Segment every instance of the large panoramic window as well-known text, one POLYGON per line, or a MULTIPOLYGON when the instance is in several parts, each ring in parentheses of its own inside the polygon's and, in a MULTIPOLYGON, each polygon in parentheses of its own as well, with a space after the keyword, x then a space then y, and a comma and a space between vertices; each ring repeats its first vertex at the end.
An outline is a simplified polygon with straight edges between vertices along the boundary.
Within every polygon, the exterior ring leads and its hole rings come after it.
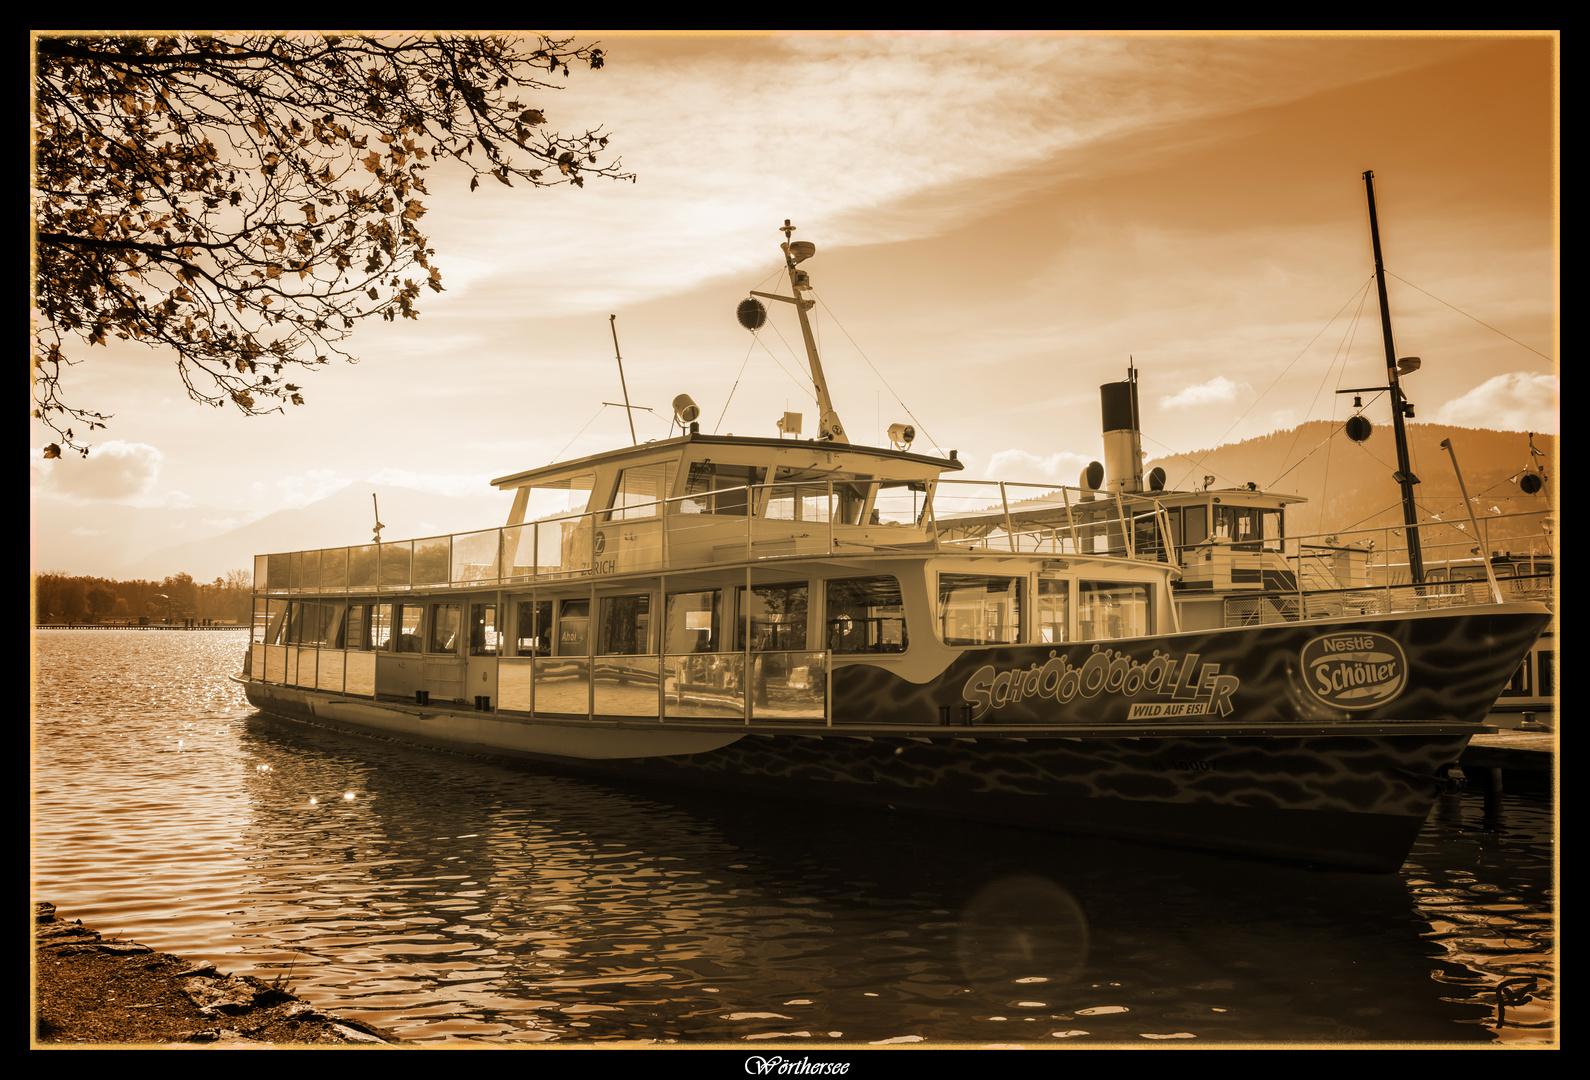
POLYGON ((585 599, 560 601, 557 628, 557 656, 588 656, 590 652, 590 601, 585 599))
POLYGON ((705 590, 693 592, 669 594, 665 606, 664 653, 671 654, 717 652, 722 650, 721 640, 722 590, 705 590))
POLYGON ((647 653, 649 644, 650 593, 599 598, 599 620, 597 654, 602 655, 639 655, 647 653))
POLYGON ((705 461, 690 464, 684 495, 690 496, 677 504, 679 513, 695 514, 699 513, 744 516, 748 513, 748 486, 761 483, 766 470, 761 467, 719 464, 705 461))
POLYGON ((904 651, 908 643, 903 600, 898 579, 890 574, 865 577, 829 580, 826 584, 826 611, 828 648, 835 653, 891 653, 904 651))
POLYGON ((1011 644, 1020 642, 1021 604, 1024 581, 1018 578, 973 574, 943 573, 939 575, 938 604, 941 638, 948 645, 963 645, 1011 644))
POLYGON ((746 616, 750 617, 751 651, 798 651, 806 649, 809 586, 805 582, 752 587, 749 604, 745 598, 745 589, 736 591, 741 605, 736 620, 736 652, 745 649, 746 616))
POLYGON ((1078 585, 1077 615, 1078 621, 1078 640, 1087 641, 1142 636, 1150 634, 1150 590, 1147 584, 1091 581, 1080 581, 1078 585))
POLYGON ((342 603, 327 601, 294 602, 289 641, 294 644, 341 646, 342 603))
POLYGON ((1035 620, 1036 640, 1044 644, 1065 642, 1069 639, 1070 581, 1062 579, 1039 578, 1035 608, 1035 620))
POLYGON ((519 600, 517 606, 515 654, 521 656, 545 656, 551 654, 552 632, 552 600, 519 600))

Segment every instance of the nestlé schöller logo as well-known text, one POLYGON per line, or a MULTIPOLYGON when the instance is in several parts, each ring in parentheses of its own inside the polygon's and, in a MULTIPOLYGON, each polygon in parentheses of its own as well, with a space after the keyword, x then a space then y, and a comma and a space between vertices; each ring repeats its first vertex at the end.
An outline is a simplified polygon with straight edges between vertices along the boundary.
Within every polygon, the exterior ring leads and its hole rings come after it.
POLYGON ((1354 631, 1319 636, 1306 643, 1300 653, 1306 684, 1311 692, 1326 704, 1349 710, 1373 708, 1395 699, 1406 686, 1408 673, 1407 659, 1401 645, 1388 635, 1365 631, 1354 631))

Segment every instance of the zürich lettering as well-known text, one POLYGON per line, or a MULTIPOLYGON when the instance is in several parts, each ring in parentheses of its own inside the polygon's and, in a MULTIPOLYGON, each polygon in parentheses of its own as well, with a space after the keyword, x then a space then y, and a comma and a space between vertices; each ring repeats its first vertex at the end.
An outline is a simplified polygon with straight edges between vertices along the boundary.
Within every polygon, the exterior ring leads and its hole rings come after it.
POLYGON ((1233 712, 1232 698, 1241 683, 1236 676, 1220 674, 1221 664, 1199 664, 1200 654, 1189 654, 1180 659, 1156 650, 1150 659, 1142 662, 1126 652, 1097 646, 1080 666, 1053 650, 1045 662, 1033 662, 1028 668, 1000 670, 988 664, 974 672, 962 688, 962 698, 973 705, 973 722, 990 712, 1033 699, 1061 704, 1080 699, 1114 696, 1135 699, 1150 696, 1169 700, 1132 704, 1131 718, 1214 714, 1228 716, 1233 712))

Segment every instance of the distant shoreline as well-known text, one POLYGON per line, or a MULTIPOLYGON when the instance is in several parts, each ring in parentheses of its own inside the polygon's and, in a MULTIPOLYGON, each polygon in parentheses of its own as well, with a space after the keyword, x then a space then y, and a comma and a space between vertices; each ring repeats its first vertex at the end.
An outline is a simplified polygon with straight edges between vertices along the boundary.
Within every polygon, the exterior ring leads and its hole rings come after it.
POLYGON ((244 631, 250 628, 245 625, 232 623, 203 625, 164 624, 154 624, 144 625, 120 623, 34 623, 32 629, 69 629, 129 630, 210 631, 244 631))

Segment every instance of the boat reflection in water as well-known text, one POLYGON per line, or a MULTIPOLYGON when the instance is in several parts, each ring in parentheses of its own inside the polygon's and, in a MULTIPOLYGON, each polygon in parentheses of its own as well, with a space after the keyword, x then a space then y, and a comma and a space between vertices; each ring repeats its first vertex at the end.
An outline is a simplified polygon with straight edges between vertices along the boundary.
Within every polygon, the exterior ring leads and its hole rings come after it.
MULTIPOLYGON (((1465 967, 1459 956, 1508 949, 1505 908, 1514 909, 1514 937, 1531 933, 1517 864, 1464 847, 1448 856, 1421 841, 1414 877, 1333 872, 926 817, 607 782, 355 739, 259 716, 248 722, 244 750, 270 767, 250 775, 257 881, 238 930, 279 944, 259 974, 291 973, 298 993, 414 1038, 541 1042, 673 1042, 799 1040, 803 1047, 953 1041, 1089 1044, 1176 1037, 1205 1043, 1303 1040, 1484 1042, 1496 1038, 1487 991, 1509 972, 1465 967)), ((1549 861, 1527 869, 1549 889, 1549 861)))
MULTIPOLYGON (((257 556, 254 629, 242 679, 249 701, 273 715, 346 730, 665 783, 883 807, 1383 872, 1399 868, 1455 762, 1551 617, 1541 603, 1483 603, 1418 589, 1360 607, 1234 627, 1184 622, 1176 584, 1187 577, 1167 510, 1138 478, 1106 477, 1075 489, 961 481, 959 460, 911 452, 912 430, 896 424, 890 448, 852 444, 834 410, 808 320, 812 244, 788 240, 781 246, 792 295, 757 294, 795 307, 819 407, 818 439, 784 438, 799 426, 791 413, 775 438, 701 435, 689 397, 676 401, 680 435, 495 479, 516 498, 506 526, 433 538, 257 556), (1059 501, 1063 522, 1024 534, 1009 507, 1040 494, 1059 501)), ((740 320, 755 330, 767 319, 759 301, 747 299, 740 320)))

